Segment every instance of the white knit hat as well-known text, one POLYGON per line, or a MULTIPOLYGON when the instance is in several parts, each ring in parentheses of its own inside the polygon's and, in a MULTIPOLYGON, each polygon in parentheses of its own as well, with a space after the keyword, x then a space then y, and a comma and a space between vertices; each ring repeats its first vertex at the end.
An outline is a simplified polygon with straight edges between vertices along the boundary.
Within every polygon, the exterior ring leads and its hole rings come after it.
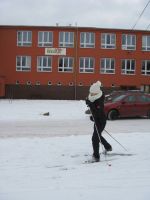
POLYGON ((98 93, 96 94, 101 93, 101 88, 100 90, 101 84, 100 80, 99 82, 98 80, 97 82, 92 84, 89 90, 90 93, 98 93))
POLYGON ((101 86, 101 82, 99 81, 95 82, 97 83, 92 84, 89 90, 89 92, 88 99, 92 102, 93 102, 98 99, 102 96, 102 91, 100 87, 101 86), (94 95, 92 95, 93 92, 94 95))
POLYGON ((99 85, 100 88, 102 85, 103 84, 99 81, 98 81, 95 83, 99 85))

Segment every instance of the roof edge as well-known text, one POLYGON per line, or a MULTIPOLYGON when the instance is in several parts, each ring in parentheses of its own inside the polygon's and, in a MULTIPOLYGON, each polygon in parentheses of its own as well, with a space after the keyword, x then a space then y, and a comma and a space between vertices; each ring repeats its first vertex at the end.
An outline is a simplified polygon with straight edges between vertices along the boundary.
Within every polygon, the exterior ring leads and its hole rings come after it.
POLYGON ((0 28, 44 28, 59 29, 57 28, 62 29, 83 29, 87 30, 85 29, 101 30, 106 30, 113 31, 111 30, 118 31, 123 31, 138 32, 150 32, 150 30, 140 29, 135 29, 119 28, 114 28, 98 27, 78 26, 74 26, 70 25, 66 26, 60 26, 56 24, 56 26, 52 26, 36 25, 0 25, 0 28))

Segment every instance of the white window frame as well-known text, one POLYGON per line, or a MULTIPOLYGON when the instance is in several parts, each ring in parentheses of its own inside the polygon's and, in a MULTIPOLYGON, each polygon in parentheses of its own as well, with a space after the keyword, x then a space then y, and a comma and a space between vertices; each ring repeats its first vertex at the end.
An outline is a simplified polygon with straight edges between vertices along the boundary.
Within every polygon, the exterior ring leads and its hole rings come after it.
POLYGON ((74 83, 73 82, 69 82, 69 86, 74 86, 74 83))
POLYGON ((68 72, 72 73, 73 71, 74 62, 74 58, 72 57, 59 57, 58 62, 58 72, 68 72), (60 63, 61 62, 63 63, 60 63))
POLYGON ((59 31, 59 47, 73 48, 74 46, 74 32, 65 32, 61 31, 60 33, 59 31))
POLYGON ((79 72, 82 73, 94 73, 95 61, 93 57, 80 57, 80 62, 79 67, 80 65, 79 72))
POLYGON ((16 71, 30 72, 31 70, 31 56, 16 56, 16 71))
POLYGON ((26 84, 27 85, 31 85, 33 83, 31 81, 27 81, 26 84))
POLYGON ((48 81, 47 85, 48 84, 50 87, 52 85, 52 81, 48 81))
POLYGON ((17 31, 17 46, 23 46, 30 47, 32 44, 32 31, 17 31))
POLYGON ((50 56, 38 56, 37 59, 37 72, 52 72, 52 57, 50 56))
POLYGON ((80 35, 80 48, 95 48, 95 33, 93 32, 81 32, 80 35))
POLYGON ((41 47, 53 47, 53 32, 51 31, 39 31, 38 34, 38 46, 41 47))
POLYGON ((122 34, 122 50, 136 50, 136 35, 126 34, 122 34))
POLYGON ((113 58, 101 58, 100 63, 100 73, 103 74, 115 74, 115 59, 113 58))
POLYGON ((150 51, 150 35, 143 35, 142 38, 142 51, 150 51))
POLYGON ((136 61, 133 59, 122 59, 121 62, 121 74, 126 75, 135 75, 136 65, 136 61), (134 64, 134 66, 131 65, 134 64))
POLYGON ((57 86, 61 86, 62 84, 63 83, 59 82, 58 81, 57 86))
POLYGON ((116 47, 116 34, 112 33, 102 33, 101 36, 101 48, 104 49, 115 49, 116 47))
POLYGON ((16 85, 19 85, 20 83, 20 81, 16 80, 16 85))
POLYGON ((142 63, 141 71, 142 75, 146 75, 150 76, 150 60, 143 60, 142 63), (148 68, 149 68, 149 69, 148 70, 148 68))
POLYGON ((41 85, 40 81, 36 81, 35 85, 39 86, 40 85, 41 85))

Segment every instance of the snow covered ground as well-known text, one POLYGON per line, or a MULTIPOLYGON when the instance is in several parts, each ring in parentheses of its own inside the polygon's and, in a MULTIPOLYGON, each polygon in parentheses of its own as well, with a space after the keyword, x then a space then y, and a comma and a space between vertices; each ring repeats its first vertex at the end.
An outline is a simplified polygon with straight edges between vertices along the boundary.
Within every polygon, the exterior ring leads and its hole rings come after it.
MULTIPOLYGON (((25 100, 0 100, 0 200, 71 200, 97 200, 101 199, 110 200, 150 200, 150 123, 148 119, 128 119, 112 121, 107 122, 106 130, 128 150, 126 151, 104 131, 103 136, 113 145, 113 151, 107 155, 101 155, 101 162, 90 164, 84 164, 84 161, 90 159, 92 152, 91 141, 91 137, 93 129, 93 124, 85 114, 86 106, 84 101, 25 100), (42 116, 46 112, 50 112, 50 116, 42 116)), ((101 147, 100 152, 104 151, 101 147)))

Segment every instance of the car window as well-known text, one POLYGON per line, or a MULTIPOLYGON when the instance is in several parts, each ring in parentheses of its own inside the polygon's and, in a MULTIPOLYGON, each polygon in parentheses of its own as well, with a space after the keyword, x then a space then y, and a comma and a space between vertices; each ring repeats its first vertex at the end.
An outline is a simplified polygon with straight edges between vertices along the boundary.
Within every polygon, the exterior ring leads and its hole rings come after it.
POLYGON ((116 97, 111 101, 113 102, 117 102, 123 99, 123 97, 124 99, 126 95, 121 95, 116 97))
POLYGON ((150 97, 148 96, 142 95, 138 97, 140 102, 150 102, 150 97))
POLYGON ((125 102, 132 103, 136 101, 136 96, 132 95, 129 96, 125 98, 125 102))

